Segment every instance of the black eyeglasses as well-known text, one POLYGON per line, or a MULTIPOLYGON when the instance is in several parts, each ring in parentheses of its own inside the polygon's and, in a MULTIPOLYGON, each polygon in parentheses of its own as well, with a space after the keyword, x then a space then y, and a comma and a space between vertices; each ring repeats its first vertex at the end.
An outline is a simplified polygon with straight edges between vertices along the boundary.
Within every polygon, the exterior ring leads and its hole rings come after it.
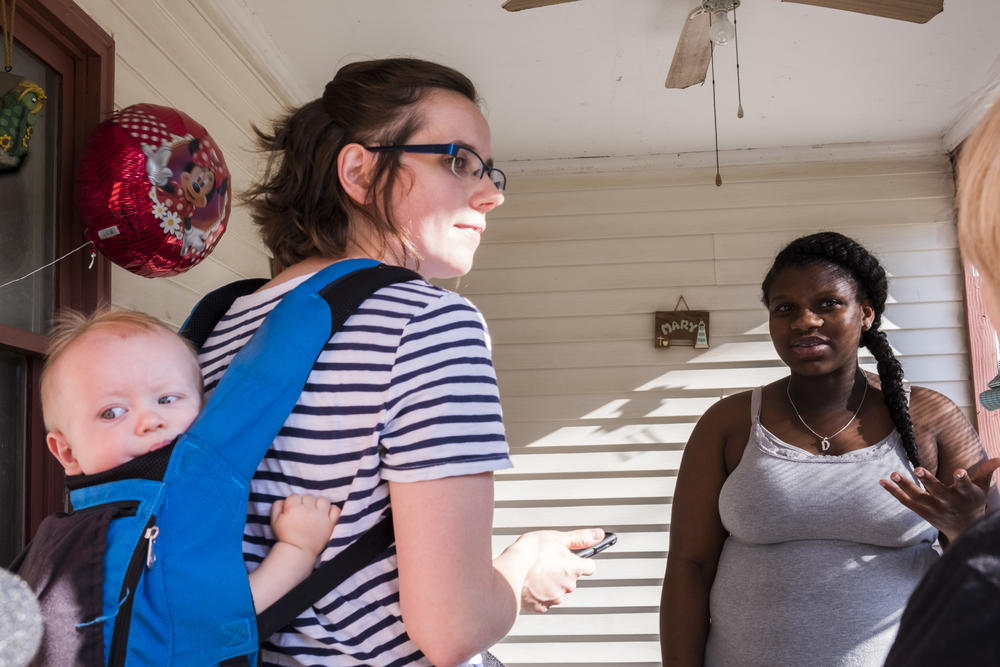
POLYGON ((365 146, 365 149, 374 152, 396 151, 420 154, 439 154, 451 157, 450 166, 452 173, 461 179, 472 182, 480 179, 487 175, 498 191, 504 192, 506 184, 506 176, 501 170, 490 166, 472 149, 458 144, 420 144, 416 145, 365 146))

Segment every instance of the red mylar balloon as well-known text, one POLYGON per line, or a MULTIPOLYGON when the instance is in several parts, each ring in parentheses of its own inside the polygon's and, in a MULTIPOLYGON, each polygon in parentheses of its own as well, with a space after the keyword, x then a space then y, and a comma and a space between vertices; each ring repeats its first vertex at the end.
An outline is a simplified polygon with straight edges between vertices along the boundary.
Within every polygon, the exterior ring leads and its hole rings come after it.
POLYGON ((178 110, 151 104, 137 104, 123 109, 99 125, 92 136, 82 160, 77 180, 78 198, 89 238, 107 258, 131 272, 148 277, 170 276, 186 271, 210 253, 225 230, 231 207, 230 175, 220 149, 202 126, 178 110))

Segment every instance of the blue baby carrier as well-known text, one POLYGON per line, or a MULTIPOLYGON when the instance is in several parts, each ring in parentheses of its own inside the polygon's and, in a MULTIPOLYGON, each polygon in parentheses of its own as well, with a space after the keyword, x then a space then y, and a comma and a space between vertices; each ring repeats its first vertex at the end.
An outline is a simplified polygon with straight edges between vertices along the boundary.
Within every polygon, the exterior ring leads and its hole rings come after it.
MULTIPOLYGON (((30 547, 14 565, 39 595, 46 620, 45 658, 53 664, 163 665, 258 665, 260 641, 284 626, 346 578, 392 546, 391 517, 387 517, 331 561, 326 562, 294 590, 256 617, 241 549, 251 477, 297 401, 314 362, 330 338, 367 297, 384 285, 420 278, 411 271, 366 260, 345 260, 327 267, 286 294, 231 363, 197 420, 173 445, 125 464, 136 475, 71 490, 72 513, 47 517, 30 547), (66 611, 66 581, 75 586, 71 598, 84 598, 98 571, 101 577, 99 602, 66 611), (143 469, 144 458, 166 456, 162 478, 143 469), (67 556, 53 559, 47 555, 52 542, 63 542, 67 556), (46 646, 67 637, 80 646, 46 646)), ((200 345, 235 297, 257 290, 263 279, 231 284, 205 297, 186 322, 181 332, 200 345)))

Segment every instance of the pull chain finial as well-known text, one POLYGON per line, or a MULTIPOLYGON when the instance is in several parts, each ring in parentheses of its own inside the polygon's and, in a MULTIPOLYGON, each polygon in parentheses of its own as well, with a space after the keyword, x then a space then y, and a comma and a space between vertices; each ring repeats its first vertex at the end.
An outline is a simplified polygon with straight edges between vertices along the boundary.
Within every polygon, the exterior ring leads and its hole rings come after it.
POLYGON ((734 46, 735 51, 738 100, 737 118, 744 118, 744 113, 741 98, 740 73, 738 39, 737 19, 736 16, 736 7, 739 3, 735 3, 733 7, 734 46))
POLYGON ((2 27, 4 51, 4 71, 8 73, 12 71, 14 20, 16 4, 16 0, 9 0, 9 9, 8 6, 8 0, 0 0, 0 29, 2 27))

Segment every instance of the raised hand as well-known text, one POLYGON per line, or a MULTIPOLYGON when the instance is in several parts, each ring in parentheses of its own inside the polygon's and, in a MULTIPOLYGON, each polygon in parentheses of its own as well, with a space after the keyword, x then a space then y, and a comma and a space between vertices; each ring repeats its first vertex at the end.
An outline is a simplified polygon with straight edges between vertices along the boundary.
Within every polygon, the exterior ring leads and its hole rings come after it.
POLYGON ((1000 467, 1000 457, 983 461, 972 468, 971 472, 961 468, 954 471, 952 484, 944 483, 923 467, 915 468, 914 473, 923 485, 923 489, 906 477, 897 472, 892 473, 889 480, 880 480, 880 484, 901 503, 925 519, 939 530, 949 541, 953 541, 967 528, 985 513, 986 501, 991 482, 993 472, 1000 467))

